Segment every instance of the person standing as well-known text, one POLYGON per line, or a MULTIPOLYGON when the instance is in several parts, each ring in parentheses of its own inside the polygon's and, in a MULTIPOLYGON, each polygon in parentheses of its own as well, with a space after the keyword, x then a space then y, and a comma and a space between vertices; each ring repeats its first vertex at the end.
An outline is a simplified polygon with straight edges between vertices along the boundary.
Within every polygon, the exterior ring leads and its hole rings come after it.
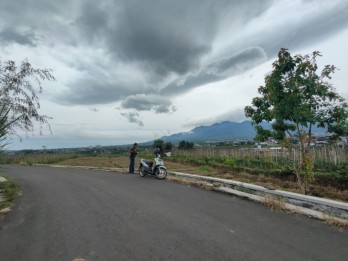
POLYGON ((139 144, 135 143, 134 143, 132 147, 130 149, 130 154, 129 159, 130 157, 129 173, 134 173, 135 158, 138 153, 136 149, 137 149, 137 145, 139 144))

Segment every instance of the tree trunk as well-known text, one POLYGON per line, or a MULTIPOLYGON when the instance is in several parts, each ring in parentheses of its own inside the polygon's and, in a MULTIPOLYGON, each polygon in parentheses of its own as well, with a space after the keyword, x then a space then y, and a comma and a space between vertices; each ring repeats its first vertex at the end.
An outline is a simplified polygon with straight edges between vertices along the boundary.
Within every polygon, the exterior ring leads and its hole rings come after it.
POLYGON ((299 161, 299 163, 296 167, 296 163, 294 161, 294 168, 297 179, 297 182, 302 194, 307 194, 307 191, 305 185, 303 183, 301 176, 301 165, 302 165, 299 161))
POLYGON ((303 165, 305 157, 306 152, 304 143, 306 137, 303 136, 303 131, 302 133, 298 124, 297 125, 297 132, 299 137, 300 145, 299 158, 298 165, 295 171, 296 172, 298 184, 300 188, 302 193, 306 195, 307 193, 307 182, 304 183, 301 176, 302 175, 303 165))

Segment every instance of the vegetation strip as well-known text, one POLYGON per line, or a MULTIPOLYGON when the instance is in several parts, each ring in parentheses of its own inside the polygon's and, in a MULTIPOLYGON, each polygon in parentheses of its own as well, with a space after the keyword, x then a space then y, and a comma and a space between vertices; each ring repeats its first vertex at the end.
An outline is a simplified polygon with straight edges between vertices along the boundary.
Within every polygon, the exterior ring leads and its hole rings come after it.
POLYGON ((215 184, 215 187, 225 187, 246 193, 250 195, 254 195, 264 197, 272 195, 279 199, 285 200, 292 204, 303 208, 310 209, 314 211, 322 212, 329 216, 338 217, 338 218, 348 220, 348 204, 332 200, 303 195, 284 191, 276 190, 270 190, 266 188, 259 186, 251 184, 230 180, 221 179, 219 178, 207 177, 177 172, 169 172, 169 174, 180 177, 188 178, 207 181, 215 184))
POLYGON ((6 176, 5 178, 2 174, 0 181, 0 211, 4 212, 5 209, 9 209, 10 206, 12 201, 13 200, 18 196, 19 190, 19 186, 17 182, 6 176))

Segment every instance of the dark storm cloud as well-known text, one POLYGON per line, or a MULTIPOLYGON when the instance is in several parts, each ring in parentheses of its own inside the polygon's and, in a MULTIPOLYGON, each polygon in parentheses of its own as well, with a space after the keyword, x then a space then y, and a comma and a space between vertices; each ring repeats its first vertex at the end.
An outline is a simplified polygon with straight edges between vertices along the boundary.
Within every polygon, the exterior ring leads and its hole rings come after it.
MULTIPOLYGON (((234 26, 242 26, 244 22, 261 14, 269 7, 270 1, 240 1, 212 0, 194 1, 136 1, 132 1, 104 1, 103 4, 97 6, 91 2, 84 2, 79 16, 74 23, 80 30, 79 35, 92 45, 103 46, 109 55, 113 56, 116 61, 134 65, 144 76, 147 82, 142 84, 156 86, 152 88, 143 88, 143 92, 138 92, 131 88, 113 92, 108 83, 111 79, 101 79, 97 77, 100 81, 93 88, 89 82, 88 92, 83 91, 86 84, 73 83, 70 93, 66 94, 65 102, 87 104, 91 102, 98 103, 104 98, 104 103, 115 101, 133 94, 155 95, 165 88, 167 93, 181 93, 202 84, 215 81, 221 79, 221 75, 210 74, 211 68, 205 72, 201 62, 202 58, 211 52, 213 42, 220 29, 220 25, 227 14, 238 18, 234 26), (167 77, 173 76, 184 79, 184 86, 180 86, 174 81, 165 84, 167 77), (191 75, 192 70, 198 72, 195 76, 191 75), (109 94, 102 90, 110 90, 109 94)), ((139 102, 133 102, 135 98, 133 96, 122 104, 125 109, 152 110, 156 112, 171 112, 173 107, 166 102, 152 102, 145 101, 141 106, 139 102)), ((228 62, 225 58, 225 64, 213 64, 217 71, 227 70, 228 62)))
POLYGON ((14 43, 22 44, 35 43, 33 40, 39 39, 42 40, 41 44, 47 46, 47 45, 60 44, 66 41, 70 43, 73 42, 70 38, 74 35, 69 27, 69 23, 75 19, 79 1, 59 0, 61 1, 31 0, 18 0, 14 1, 10 0, 0 0, 0 29, 3 27, 9 30, 6 36, 12 40, 7 42, 11 44, 14 43), (15 36, 19 34, 21 37, 15 36))
POLYGON ((232 76, 237 75, 254 67, 267 60, 267 56, 261 48, 257 47, 252 47, 241 51, 226 58, 223 58, 217 62, 207 65, 206 68, 196 75, 187 77, 184 83, 180 84, 179 82, 175 81, 168 85, 162 91, 161 89, 161 94, 171 95, 175 95, 177 93, 184 92, 193 88, 206 84, 222 80, 232 76))
POLYGON ((168 99, 163 99, 163 97, 154 95, 134 95, 136 96, 131 96, 127 98, 122 102, 121 106, 125 109, 135 109, 139 111, 148 111, 152 110, 157 113, 167 113, 174 112, 176 109, 168 99))
POLYGON ((89 80, 80 80, 79 82, 75 82, 72 86, 71 84, 70 87, 74 86, 74 88, 71 88, 67 91, 56 96, 55 101, 60 104, 69 105, 75 105, 79 104, 86 105, 91 105, 111 103, 115 101, 121 99, 123 94, 118 91, 116 84, 110 83, 101 82, 97 80, 87 81, 89 80))
POLYGON ((144 123, 139 119, 137 118, 140 116, 139 113, 135 112, 130 112, 126 113, 119 113, 123 116, 127 118, 129 122, 138 124, 140 126, 144 126, 144 123))
POLYGON ((119 72, 107 59, 101 56, 103 58, 83 60, 79 58, 69 63, 71 67, 80 72, 79 76, 67 81, 67 85, 69 88, 55 95, 53 99, 57 103, 65 105, 75 105, 77 104, 88 105, 107 104, 126 99, 128 97, 138 93, 148 92, 143 86, 143 82, 139 79, 136 78, 136 74, 140 72, 132 72, 124 74, 119 72))
POLYGON ((227 75, 230 76, 236 74, 241 73, 254 67, 267 60, 267 56, 263 49, 259 47, 251 47, 253 48, 248 48, 237 53, 227 58, 224 58, 217 62, 208 66, 208 69, 212 69, 215 74, 219 74, 223 73, 227 71, 232 71, 227 75))
POLYGON ((1 28, 0 26, 0 45, 3 44, 7 45, 13 43, 19 43, 17 44, 23 45, 36 46, 36 40, 37 40, 33 31, 27 30, 20 31, 16 28, 7 27, 1 28))
POLYGON ((188 1, 184 0, 172 1, 155 0, 149 1, 132 1, 119 1, 117 5, 112 3, 97 7, 89 2, 83 5, 83 11, 76 23, 82 29, 81 34, 93 42, 97 41, 102 42, 114 56, 126 62, 134 62, 147 72, 150 80, 157 80, 165 77, 171 73, 183 75, 199 68, 202 57, 212 51, 212 43, 219 30, 220 22, 224 15, 230 15, 247 20, 261 14, 269 5, 269 1, 236 1, 216 0, 188 1))
POLYGON ((75 81, 74 84, 69 86, 74 86, 74 88, 71 88, 67 91, 56 96, 55 101, 60 104, 69 105, 74 105, 78 104, 89 105, 104 104, 111 103, 115 101, 120 100, 126 95, 130 95, 132 93, 127 86, 120 87, 117 82, 113 83, 105 82, 95 79, 91 80, 85 80, 75 81))
MULTIPOLYGON (((85 76, 73 77, 66 81, 67 90, 56 96, 55 102, 68 105, 81 104, 104 104, 123 100, 122 107, 125 109, 146 110, 158 113, 169 113, 174 111, 170 98, 204 84, 215 82, 244 72, 275 56, 281 47, 296 48, 302 47, 314 41, 320 41, 348 26, 348 1, 331 1, 295 2, 299 7, 313 5, 313 11, 299 17, 295 13, 286 19, 281 18, 288 16, 287 10, 274 11, 275 15, 272 20, 266 22, 261 18, 272 10, 290 2, 265 0, 175 0, 106 0, 97 2, 90 0, 81 1, 11 0, 1 0, 0 5, 0 45, 16 43, 21 45, 54 48, 62 53, 61 62, 85 76), (221 46, 216 43, 222 39, 226 41, 221 46), (156 99, 160 95, 166 95, 164 99, 156 99), (86 61, 80 57, 87 57, 86 61), (320 2, 321 8, 316 5, 320 2)), ((134 114, 124 114, 128 119, 135 120, 138 116, 134 114)))

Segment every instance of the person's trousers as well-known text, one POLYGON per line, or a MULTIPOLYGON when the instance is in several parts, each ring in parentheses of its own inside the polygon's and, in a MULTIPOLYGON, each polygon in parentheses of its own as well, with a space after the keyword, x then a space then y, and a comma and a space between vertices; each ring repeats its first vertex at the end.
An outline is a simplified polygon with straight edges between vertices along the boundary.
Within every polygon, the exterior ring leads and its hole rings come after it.
POLYGON ((130 162, 129 169, 129 173, 134 173, 135 158, 134 156, 130 156, 130 162))

